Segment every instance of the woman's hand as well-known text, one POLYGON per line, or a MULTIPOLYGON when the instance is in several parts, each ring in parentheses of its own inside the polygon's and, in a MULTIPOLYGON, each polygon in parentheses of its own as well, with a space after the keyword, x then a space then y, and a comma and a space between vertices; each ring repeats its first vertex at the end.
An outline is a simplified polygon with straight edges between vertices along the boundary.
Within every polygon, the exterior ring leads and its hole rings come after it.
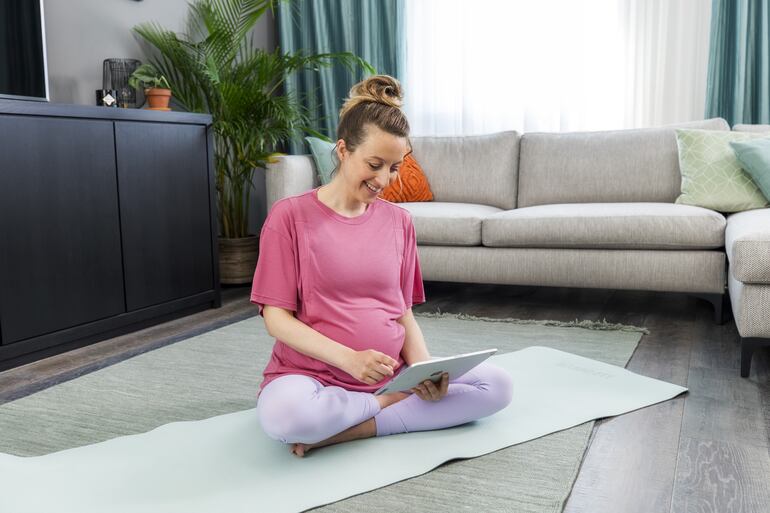
POLYGON ((440 401, 446 394, 448 389, 449 377, 448 373, 443 373, 439 382, 435 384, 430 380, 426 380, 410 390, 422 399, 428 401, 440 401))
POLYGON ((375 350, 369 349, 362 351, 356 351, 349 357, 343 370, 347 372, 356 379, 369 385, 378 383, 387 377, 393 376, 398 365, 398 361, 387 355, 375 350))

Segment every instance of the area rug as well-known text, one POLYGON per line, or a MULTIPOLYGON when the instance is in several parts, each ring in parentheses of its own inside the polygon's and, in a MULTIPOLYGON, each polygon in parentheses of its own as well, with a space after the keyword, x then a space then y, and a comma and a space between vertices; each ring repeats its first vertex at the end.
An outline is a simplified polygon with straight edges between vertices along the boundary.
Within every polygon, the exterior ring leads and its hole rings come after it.
MULTIPOLYGON (((260 454, 235 450, 230 475, 221 476, 202 459, 194 470, 187 467, 183 482, 175 482, 173 472, 168 472, 142 505, 130 493, 132 486, 166 465, 185 440, 198 440, 198 448, 186 455, 192 459, 223 448, 216 445, 254 431, 253 441, 282 452, 298 481, 313 463, 380 445, 377 454, 397 454, 395 444, 407 444, 412 453, 435 437, 427 433, 414 433, 352 442, 320 449, 303 460, 292 456, 282 444, 271 441, 261 434, 252 409, 260 372, 273 345, 260 317, 254 317, 156 350, 12 402, 0 407, 0 453, 8 453, 0 459, 0 508, 3 512, 28 511, 41 496, 26 494, 6 476, 29 474, 39 489, 45 489, 45 472, 54 472, 60 482, 67 476, 67 466, 55 467, 77 451, 93 453, 151 438, 167 437, 166 450, 156 450, 138 462, 126 457, 122 470, 114 458, 104 465, 104 476, 128 470, 136 473, 107 491, 105 485, 94 488, 99 479, 70 486, 53 495, 58 511, 66 511, 66 500, 80 500, 76 511, 85 511, 91 501, 111 497, 110 511, 236 511, 235 503, 253 508, 254 491, 269 483, 244 483, 249 465, 260 459, 260 454), (197 479, 209 483, 218 479, 230 483, 216 494, 199 495, 202 486, 189 487, 197 479), (63 450, 112 439, 116 440, 70 451, 63 450), (45 458, 16 458, 12 456, 35 456, 60 451, 45 458), (179 486, 188 487, 187 497, 179 497, 179 486), (207 421, 169 423, 203 419, 207 421)), ((469 508, 496 511, 560 511, 571 487, 586 446, 592 423, 587 423, 519 445, 498 450, 473 459, 451 462, 421 476, 442 461, 411 475, 418 476, 322 507, 317 511, 414 511, 426 507, 454 511, 469 508)), ((486 320, 451 315, 417 316, 433 356, 497 347, 504 354, 534 345, 546 346, 618 366, 626 364, 639 340, 642 329, 596 323, 550 326, 543 322, 486 320)), ((494 420, 496 416, 435 433, 455 438, 494 420)), ((314 487, 323 492, 344 476, 328 472, 314 487)), ((464 454, 455 442, 452 457, 468 457, 478 454, 464 454)), ((607 366, 599 374, 631 373, 607 366)), ((343 461, 358 461, 362 458, 344 457, 338 467, 344 470, 343 461)), ((665 391, 670 397, 683 390, 679 387, 665 391)), ((363 487, 384 486, 370 480, 363 487)), ((326 497, 318 505, 338 499, 326 497)), ((268 486, 260 496, 266 501, 268 486)), ((561 367, 568 372, 572 363, 561 367)), ((259 511, 278 511, 268 507, 259 511)))

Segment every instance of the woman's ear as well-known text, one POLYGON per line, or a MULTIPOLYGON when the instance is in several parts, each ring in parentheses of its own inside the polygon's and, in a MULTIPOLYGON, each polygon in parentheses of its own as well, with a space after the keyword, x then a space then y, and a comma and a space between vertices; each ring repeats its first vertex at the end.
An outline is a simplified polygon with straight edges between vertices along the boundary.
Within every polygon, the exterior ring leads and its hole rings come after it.
POLYGON ((336 146, 336 150, 339 161, 341 162, 346 158, 348 153, 344 139, 339 139, 337 142, 336 146))

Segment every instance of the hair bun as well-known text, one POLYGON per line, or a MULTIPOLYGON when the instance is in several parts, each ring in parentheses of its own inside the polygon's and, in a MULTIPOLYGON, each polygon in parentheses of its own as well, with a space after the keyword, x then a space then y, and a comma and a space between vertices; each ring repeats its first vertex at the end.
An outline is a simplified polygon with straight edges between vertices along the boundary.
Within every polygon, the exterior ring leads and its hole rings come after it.
POLYGON ((403 96, 400 83, 394 77, 387 75, 373 75, 354 85, 350 90, 349 95, 340 111, 340 117, 356 105, 360 103, 369 102, 381 103, 396 108, 401 108, 403 96))

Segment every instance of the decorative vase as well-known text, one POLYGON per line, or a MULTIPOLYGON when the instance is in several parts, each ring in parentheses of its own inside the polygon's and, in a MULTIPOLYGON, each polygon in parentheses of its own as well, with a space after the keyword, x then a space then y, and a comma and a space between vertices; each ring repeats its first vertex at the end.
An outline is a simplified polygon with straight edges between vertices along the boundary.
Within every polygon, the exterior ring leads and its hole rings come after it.
POLYGON ((149 106, 148 110, 171 110, 168 106, 171 96, 171 90, 162 88, 149 88, 145 90, 146 99, 149 106))
POLYGON ((258 244, 259 238, 255 235, 242 238, 218 238, 220 279, 220 283, 225 284, 242 284, 252 282, 256 266, 258 254, 258 244))

